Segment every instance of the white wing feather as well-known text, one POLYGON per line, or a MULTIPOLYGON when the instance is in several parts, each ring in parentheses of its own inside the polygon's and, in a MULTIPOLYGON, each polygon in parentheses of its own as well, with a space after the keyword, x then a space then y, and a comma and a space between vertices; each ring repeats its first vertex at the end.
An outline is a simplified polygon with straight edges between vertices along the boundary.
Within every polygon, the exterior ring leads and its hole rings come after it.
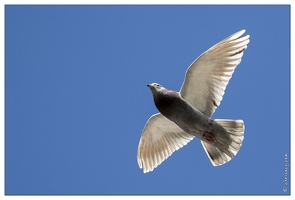
POLYGON ((246 30, 241 30, 218 43, 209 49, 200 56, 191 64, 186 73, 184 82, 180 91, 181 96, 187 101, 202 112, 204 114, 209 117, 214 113, 215 109, 219 106, 225 91, 227 85, 236 67, 241 61, 243 55, 243 51, 247 48, 247 44, 249 43, 249 35, 241 37, 246 30))
POLYGON ((144 129, 139 143, 137 157, 138 164, 140 168, 142 168, 144 173, 151 171, 155 168, 171 155, 172 153, 185 145, 195 137, 185 132, 180 128, 173 122, 169 120, 161 114, 158 113, 150 117, 144 129))

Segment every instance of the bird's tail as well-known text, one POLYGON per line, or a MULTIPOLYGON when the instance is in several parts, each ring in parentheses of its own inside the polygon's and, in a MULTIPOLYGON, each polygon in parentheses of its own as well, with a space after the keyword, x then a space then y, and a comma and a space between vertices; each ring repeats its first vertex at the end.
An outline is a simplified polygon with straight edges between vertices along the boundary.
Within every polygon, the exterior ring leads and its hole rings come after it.
POLYGON ((200 140, 210 160, 214 166, 221 165, 231 160, 237 153, 242 145, 244 137, 244 124, 243 120, 225 120, 217 119, 213 121, 213 128, 212 133, 213 142, 211 141, 206 142, 206 140, 200 140))

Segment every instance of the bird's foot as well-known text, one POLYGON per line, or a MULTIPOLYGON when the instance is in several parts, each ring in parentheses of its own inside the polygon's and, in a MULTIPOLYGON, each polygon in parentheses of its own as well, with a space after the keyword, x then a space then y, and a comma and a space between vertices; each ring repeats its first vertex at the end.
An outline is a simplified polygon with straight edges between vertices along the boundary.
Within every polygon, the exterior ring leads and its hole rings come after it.
POLYGON ((204 131, 204 132, 202 136, 204 139, 210 142, 214 142, 215 141, 212 135, 210 134, 213 134, 207 131, 204 131))

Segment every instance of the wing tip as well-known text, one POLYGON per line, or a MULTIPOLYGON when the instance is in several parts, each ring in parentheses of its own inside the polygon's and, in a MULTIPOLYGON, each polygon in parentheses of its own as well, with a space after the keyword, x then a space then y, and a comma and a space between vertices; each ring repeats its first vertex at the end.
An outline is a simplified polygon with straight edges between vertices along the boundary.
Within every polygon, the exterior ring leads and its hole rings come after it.
POLYGON ((238 32, 239 33, 244 34, 246 31, 246 29, 243 29, 238 32))

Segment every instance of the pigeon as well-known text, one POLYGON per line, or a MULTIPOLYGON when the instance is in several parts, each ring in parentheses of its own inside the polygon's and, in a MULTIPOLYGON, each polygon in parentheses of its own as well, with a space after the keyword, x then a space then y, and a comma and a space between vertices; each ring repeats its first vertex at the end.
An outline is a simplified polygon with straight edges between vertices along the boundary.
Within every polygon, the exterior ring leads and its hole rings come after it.
POLYGON ((139 167, 146 173, 152 171, 166 159, 175 151, 181 148, 196 137, 200 140, 203 147, 207 155, 213 166, 219 166, 224 164, 231 160, 237 153, 242 145, 244 137, 244 124, 243 120, 220 119, 212 119, 210 118, 222 100, 226 87, 236 67, 240 62, 249 41, 249 35, 242 36, 246 30, 242 30, 226 38, 210 48, 198 57, 189 67, 186 72, 183 84, 179 92, 170 90, 157 83, 153 83, 147 85, 151 91, 155 105, 159 111, 159 113, 152 115, 148 120, 143 130, 138 146, 137 159, 139 167))

